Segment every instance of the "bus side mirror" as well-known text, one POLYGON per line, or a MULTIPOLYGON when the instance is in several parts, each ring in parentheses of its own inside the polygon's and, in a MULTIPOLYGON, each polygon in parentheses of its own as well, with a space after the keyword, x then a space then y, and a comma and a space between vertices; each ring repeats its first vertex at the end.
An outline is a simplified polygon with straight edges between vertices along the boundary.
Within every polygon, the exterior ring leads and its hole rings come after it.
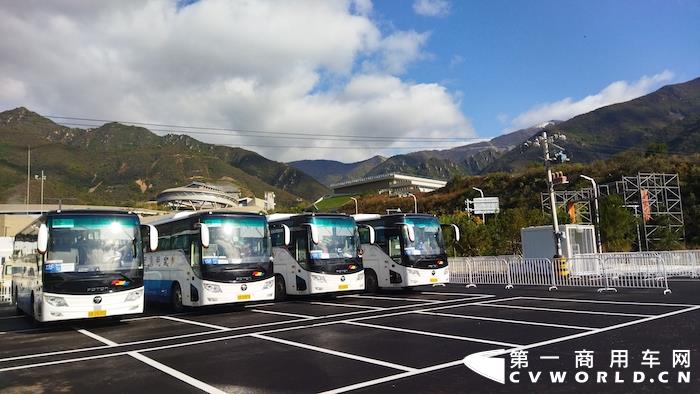
POLYGON ((415 234, 413 226, 406 224, 404 224, 405 229, 406 228, 409 241, 412 242, 416 241, 415 240, 415 234))
POLYGON ((203 248, 208 248, 210 244, 210 238, 209 229, 207 225, 203 223, 199 223, 200 228, 200 232, 201 244, 203 248))
POLYGON ((40 254, 42 254, 46 253, 48 246, 48 238, 49 234, 48 232, 48 228, 46 224, 42 223, 39 228, 38 236, 37 241, 37 249, 40 254))
POLYGON ((461 237, 460 232, 460 231, 459 227, 455 224, 451 224, 452 228, 453 227, 455 234, 455 242, 459 242, 461 237))
POLYGON ((155 226, 151 225, 148 225, 149 231, 149 252, 153 252, 157 251, 158 247, 158 231, 155 226))
POLYGON ((289 246, 291 242, 291 234, 290 229, 287 225, 283 224, 282 225, 282 226, 284 234, 284 244, 285 246, 289 246))
POLYGON ((375 236, 375 232, 374 228, 370 225, 359 225, 359 226, 367 229, 368 230, 369 240, 369 244, 373 245, 375 242, 376 237, 375 236))
POLYGON ((317 225, 309 223, 308 225, 310 228, 312 242, 317 245, 320 241, 318 231, 317 225))

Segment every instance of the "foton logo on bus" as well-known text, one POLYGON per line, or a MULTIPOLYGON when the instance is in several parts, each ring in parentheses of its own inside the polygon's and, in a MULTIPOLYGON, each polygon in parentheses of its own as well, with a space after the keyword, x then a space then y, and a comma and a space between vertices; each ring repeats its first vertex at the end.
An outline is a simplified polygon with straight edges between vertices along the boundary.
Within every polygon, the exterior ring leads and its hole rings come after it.
POLYGON ((96 304, 100 304, 102 301, 102 297, 100 296, 96 296, 93 298, 93 302, 96 304))

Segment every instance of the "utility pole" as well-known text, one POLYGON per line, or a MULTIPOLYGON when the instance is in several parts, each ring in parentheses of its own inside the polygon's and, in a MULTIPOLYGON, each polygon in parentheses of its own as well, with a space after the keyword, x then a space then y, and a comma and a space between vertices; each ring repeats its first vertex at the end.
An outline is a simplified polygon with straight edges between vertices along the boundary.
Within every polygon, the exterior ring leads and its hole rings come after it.
POLYGON ((354 197, 350 197, 350 199, 354 201, 355 205, 355 213, 357 216, 358 212, 359 214, 358 199, 354 197))
POLYGON ((599 204, 599 194, 597 184, 595 180, 591 177, 585 175, 581 175, 582 178, 587 180, 591 182, 593 190, 595 215, 596 233, 598 253, 602 253, 602 244, 600 227, 599 204))
POLYGON ((31 149, 29 145, 28 147, 27 164, 27 183, 26 204, 26 211, 27 215, 29 215, 30 193, 30 185, 31 163, 31 149))
MULTIPOLYGON (((472 187, 472 189, 480 193, 481 197, 484 198, 484 194, 482 189, 474 187, 472 187)), ((481 215, 482 219, 482 223, 485 224, 485 214, 482 213, 481 215)))
POLYGON ((37 175, 35 175, 35 179, 41 181, 41 189, 40 210, 42 214, 44 210, 43 204, 44 200, 44 183, 46 179, 46 177, 44 173, 44 170, 41 171, 41 176, 37 175))

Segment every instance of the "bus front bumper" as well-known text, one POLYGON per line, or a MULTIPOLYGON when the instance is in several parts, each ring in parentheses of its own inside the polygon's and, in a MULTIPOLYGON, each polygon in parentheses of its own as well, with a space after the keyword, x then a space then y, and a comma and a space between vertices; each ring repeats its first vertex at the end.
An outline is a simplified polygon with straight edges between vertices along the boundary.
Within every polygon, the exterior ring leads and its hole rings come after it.
POLYGON ((126 315, 143 313, 144 307, 144 287, 112 293, 81 295, 71 295, 63 294, 43 293, 40 308, 40 321, 53 321, 95 318, 126 315))
POLYGON ((209 281, 202 281, 201 297, 198 305, 210 305, 256 301, 273 300, 275 295, 275 279, 272 277, 267 279, 259 281, 244 283, 225 283, 209 281))
POLYGON ((315 273, 309 273, 309 290, 311 294, 364 290, 364 271, 360 271, 355 273, 342 275, 334 275, 315 273))
POLYGON ((408 286, 415 286, 435 284, 443 284, 449 282, 449 268, 447 267, 436 269, 422 269, 410 268, 406 267, 406 280, 408 286))

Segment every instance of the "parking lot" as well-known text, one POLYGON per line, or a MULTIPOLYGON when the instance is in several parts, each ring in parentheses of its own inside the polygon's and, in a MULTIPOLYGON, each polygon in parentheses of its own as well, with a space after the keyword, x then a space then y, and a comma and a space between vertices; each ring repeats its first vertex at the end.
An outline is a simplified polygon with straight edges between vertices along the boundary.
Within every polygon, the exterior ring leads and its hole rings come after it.
MULTIPOLYGON (((126 319, 118 323, 94 321, 36 327, 24 316, 14 316, 14 308, 0 308, 0 390, 4 392, 202 392, 402 392, 456 392, 471 391, 512 392, 523 389, 553 392, 590 391, 594 382, 558 384, 542 381, 499 384, 483 377, 464 366, 465 355, 491 350, 527 350, 530 364, 524 371, 577 370, 574 366, 574 351, 595 351, 596 370, 608 370, 611 349, 627 349, 630 355, 629 370, 650 371, 640 363, 642 350, 659 350, 661 363, 650 372, 679 369, 671 367, 671 351, 687 348, 697 365, 700 312, 697 282, 678 282, 672 295, 638 291, 615 294, 598 294, 593 291, 504 290, 491 285, 468 290, 462 286, 427 287, 411 291, 295 299, 286 302, 192 310, 177 315, 152 305, 145 316, 126 319)), ((606 392, 629 392, 631 387, 653 391, 695 392, 700 382, 698 373, 691 374, 691 383, 676 383, 673 372, 670 383, 660 384, 649 378, 640 383, 604 383, 606 392)), ((508 372, 513 370, 507 355, 502 352, 508 372)))

